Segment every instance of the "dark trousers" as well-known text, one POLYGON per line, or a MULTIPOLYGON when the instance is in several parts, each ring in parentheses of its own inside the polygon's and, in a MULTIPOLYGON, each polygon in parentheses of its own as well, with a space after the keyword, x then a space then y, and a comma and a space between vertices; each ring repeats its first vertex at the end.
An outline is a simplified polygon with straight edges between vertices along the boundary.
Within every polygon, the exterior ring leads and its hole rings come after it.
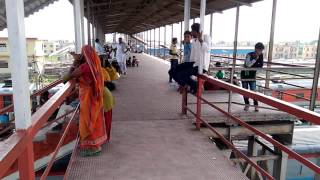
MULTIPOLYGON (((249 90, 255 91, 256 89, 256 81, 242 81, 242 87, 246 89, 251 89, 249 90)), ((244 100, 246 105, 249 105, 250 104, 249 100, 250 99, 244 96, 244 100)), ((258 106, 258 101, 256 100, 254 100, 254 105, 257 106, 258 106)))
MULTIPOLYGON (((197 81, 194 80, 190 77, 193 76, 197 76, 198 74, 198 66, 194 67, 192 67, 184 69, 184 71, 180 73, 180 77, 185 84, 190 86, 191 93, 192 92, 197 92, 197 81)), ((204 73, 207 71, 203 70, 204 73)))
POLYGON ((178 59, 171 59, 170 63, 171 65, 169 72, 168 70, 169 78, 170 83, 171 82, 173 78, 172 74, 173 76, 173 73, 178 65, 178 59))
POLYGON ((184 81, 183 75, 184 76, 183 72, 184 72, 188 69, 193 68, 193 66, 194 62, 185 62, 183 63, 182 63, 176 66, 176 68, 171 71, 171 75, 176 82, 181 86, 185 86, 186 83, 184 81))

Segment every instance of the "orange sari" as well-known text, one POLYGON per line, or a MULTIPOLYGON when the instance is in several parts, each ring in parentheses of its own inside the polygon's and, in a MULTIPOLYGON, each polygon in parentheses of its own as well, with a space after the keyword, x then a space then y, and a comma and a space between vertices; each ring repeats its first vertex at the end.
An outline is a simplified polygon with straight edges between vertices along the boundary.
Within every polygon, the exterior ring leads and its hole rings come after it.
POLYGON ((82 49, 82 53, 85 57, 86 63, 82 64, 80 67, 82 74, 79 79, 79 86, 80 108, 80 122, 79 126, 80 134, 80 148, 99 148, 102 144, 106 142, 107 138, 106 129, 104 118, 103 97, 103 77, 102 77, 100 60, 94 49, 90 46, 84 46, 82 49))

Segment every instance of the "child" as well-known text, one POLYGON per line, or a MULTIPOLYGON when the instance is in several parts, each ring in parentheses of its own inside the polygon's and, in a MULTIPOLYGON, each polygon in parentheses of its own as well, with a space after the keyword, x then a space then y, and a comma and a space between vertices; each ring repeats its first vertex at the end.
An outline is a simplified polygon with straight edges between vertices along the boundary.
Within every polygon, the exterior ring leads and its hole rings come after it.
POLYGON ((138 61, 134 55, 133 58, 132 65, 134 68, 135 64, 138 68, 139 64, 139 59, 138 61))
POLYGON ((126 63, 128 66, 132 66, 132 63, 131 58, 130 56, 126 63))
MULTIPOLYGON (((222 70, 218 70, 218 71, 215 75, 215 77, 219 79, 223 79, 225 75, 225 72, 222 70)), ((222 67, 221 63, 219 62, 218 62, 214 65, 217 67, 222 67)))

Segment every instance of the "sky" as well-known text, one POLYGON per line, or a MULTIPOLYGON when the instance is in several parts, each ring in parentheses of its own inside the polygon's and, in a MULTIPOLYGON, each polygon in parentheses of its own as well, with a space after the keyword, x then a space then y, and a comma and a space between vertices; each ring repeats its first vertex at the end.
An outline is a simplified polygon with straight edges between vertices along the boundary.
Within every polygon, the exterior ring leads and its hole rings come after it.
MULTIPOLYGON (((305 42, 317 40, 320 26, 320 0, 278 0, 275 33, 275 42, 294 41, 299 40, 305 42)), ((35 37, 40 39, 57 40, 74 40, 73 8, 68 0, 60 0, 25 19, 26 37, 35 37)), ((257 41, 268 42, 269 40, 272 5, 272 0, 264 0, 264 1, 252 4, 252 7, 242 6, 240 8, 240 20, 238 41, 257 41)), ((234 38, 235 18, 236 11, 235 8, 227 10, 220 14, 218 13, 213 14, 213 41, 216 42, 221 41, 232 42, 234 38)), ((210 17, 206 15, 204 33, 209 34, 209 29, 210 17)), ((180 24, 174 24, 174 36, 180 38, 180 24)), ((167 25, 167 41, 169 41, 171 37, 171 27, 167 25)), ((164 28, 161 28, 160 37, 162 40, 164 37, 164 28)), ((0 36, 7 36, 6 30, 0 32, 0 36)), ((112 40, 112 36, 107 36, 107 40, 112 40)), ((158 38, 158 29, 156 32, 156 38, 158 38)), ((195 22, 200 22, 199 17, 195 22)))

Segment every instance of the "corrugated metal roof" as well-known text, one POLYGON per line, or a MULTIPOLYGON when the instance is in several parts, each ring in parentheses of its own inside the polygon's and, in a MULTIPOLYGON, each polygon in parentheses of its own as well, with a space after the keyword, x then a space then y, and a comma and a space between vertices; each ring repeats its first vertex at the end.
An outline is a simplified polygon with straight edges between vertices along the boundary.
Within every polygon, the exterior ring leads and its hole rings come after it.
MULTIPOLYGON (((25 12, 25 16, 27 17, 40 10, 41 9, 42 9, 50 4, 58 0, 24 0, 25 12)), ((6 0, 0 0, 0 30, 3 30, 7 25, 6 18, 5 1, 6 0)))
MULTIPOLYGON (((133 34, 168 24, 176 23, 182 21, 184 16, 184 0, 84 0, 85 10, 86 13, 87 5, 90 4, 90 17, 93 17, 103 28, 104 33, 120 32, 121 33, 133 34)), ((206 14, 219 12, 241 5, 250 5, 250 4, 261 0, 207 0, 206 14)), ((24 0, 25 4, 25 15, 26 17, 36 12, 57 0, 24 0)), ((5 0, 0 0, 0 30, 3 30, 6 26, 5 4, 5 0)), ((191 0, 191 18, 199 17, 200 5, 200 0, 191 0)), ((73 2, 73 0, 68 1, 73 2)))
MULTIPOLYGON (((92 0, 91 9, 91 14, 95 14, 95 18, 103 27, 104 33, 109 33, 116 32, 132 34, 174 23, 183 21, 184 15, 184 0, 92 0)), ((221 12, 227 9, 233 8, 239 5, 250 5, 250 4, 262 0, 207 0, 206 14, 221 12)), ((199 17, 200 11, 200 0, 191 0, 191 18, 199 17)))

